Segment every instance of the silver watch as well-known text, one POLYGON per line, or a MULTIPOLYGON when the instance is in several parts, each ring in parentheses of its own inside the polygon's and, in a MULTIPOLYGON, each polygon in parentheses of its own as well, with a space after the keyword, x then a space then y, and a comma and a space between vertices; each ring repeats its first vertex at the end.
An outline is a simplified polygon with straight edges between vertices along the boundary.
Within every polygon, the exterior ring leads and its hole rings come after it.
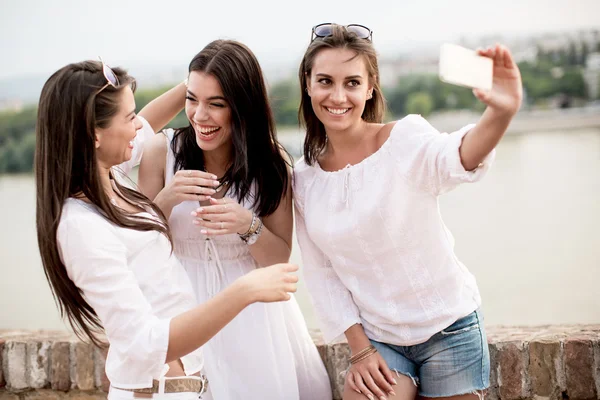
POLYGON ((263 225, 262 221, 259 217, 258 222, 259 220, 259 225, 254 233, 250 234, 244 241, 249 245, 251 245, 255 243, 258 239, 262 231, 263 225))

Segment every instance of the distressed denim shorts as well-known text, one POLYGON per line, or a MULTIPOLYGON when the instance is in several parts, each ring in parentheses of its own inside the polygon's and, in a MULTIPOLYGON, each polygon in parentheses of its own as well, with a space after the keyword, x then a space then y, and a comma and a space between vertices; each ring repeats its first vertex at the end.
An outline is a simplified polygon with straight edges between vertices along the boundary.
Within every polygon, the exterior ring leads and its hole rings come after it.
POLYGON ((489 387, 490 365, 489 353, 482 315, 479 309, 458 320, 446 328, 432 336, 429 340, 423 343, 411 346, 399 346, 382 343, 370 340, 384 359, 391 370, 403 375, 410 377, 418 388, 418 394, 423 397, 445 397, 475 393, 481 398, 481 392, 489 387))

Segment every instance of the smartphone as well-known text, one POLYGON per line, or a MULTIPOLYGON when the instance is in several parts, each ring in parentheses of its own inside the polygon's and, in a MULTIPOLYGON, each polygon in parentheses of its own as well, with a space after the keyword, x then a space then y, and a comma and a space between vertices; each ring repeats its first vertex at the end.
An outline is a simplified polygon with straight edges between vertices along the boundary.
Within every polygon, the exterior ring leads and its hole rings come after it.
POLYGON ((491 58, 478 55, 475 51, 455 44, 445 43, 440 47, 439 70, 439 77, 441 81, 460 86, 488 90, 492 89, 493 71, 493 61, 491 58))

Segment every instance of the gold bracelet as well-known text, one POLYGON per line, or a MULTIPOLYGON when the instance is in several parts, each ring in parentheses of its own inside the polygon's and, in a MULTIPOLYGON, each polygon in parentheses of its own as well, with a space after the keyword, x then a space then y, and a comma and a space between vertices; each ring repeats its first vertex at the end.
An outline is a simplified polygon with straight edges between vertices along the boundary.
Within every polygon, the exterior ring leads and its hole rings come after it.
POLYGON ((241 234, 237 234, 242 238, 247 237, 252 234, 252 229, 255 223, 257 217, 255 213, 253 211, 252 216, 252 218, 251 223, 248 229, 245 233, 241 234))
POLYGON ((368 358, 374 354, 377 353, 377 349, 373 348, 372 351, 366 353, 359 358, 350 361, 351 364, 355 364, 368 358))
POLYGON ((368 346, 354 355, 350 357, 350 362, 352 362, 352 360, 356 359, 375 348, 373 345, 370 345, 368 346))

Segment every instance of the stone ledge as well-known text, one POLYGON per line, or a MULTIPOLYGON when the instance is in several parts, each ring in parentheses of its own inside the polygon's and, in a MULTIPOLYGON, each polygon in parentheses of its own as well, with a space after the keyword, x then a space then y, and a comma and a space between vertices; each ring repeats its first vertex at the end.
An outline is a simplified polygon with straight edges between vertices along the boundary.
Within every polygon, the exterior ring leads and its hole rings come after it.
MULTIPOLYGON (((600 325, 574 325, 554 326, 512 327, 497 326, 488 328, 488 341, 491 358, 491 386, 486 398, 492 400, 518 400, 522 399, 575 400, 600 399, 600 325)), ((105 399, 109 384, 104 371, 104 353, 92 346, 82 343, 69 333, 40 331, 0 331, 0 400, 51 399, 105 399)), ((345 371, 348 367, 349 349, 346 343, 342 342, 325 345, 319 332, 311 332, 332 383, 334 399, 341 399, 345 371)))

